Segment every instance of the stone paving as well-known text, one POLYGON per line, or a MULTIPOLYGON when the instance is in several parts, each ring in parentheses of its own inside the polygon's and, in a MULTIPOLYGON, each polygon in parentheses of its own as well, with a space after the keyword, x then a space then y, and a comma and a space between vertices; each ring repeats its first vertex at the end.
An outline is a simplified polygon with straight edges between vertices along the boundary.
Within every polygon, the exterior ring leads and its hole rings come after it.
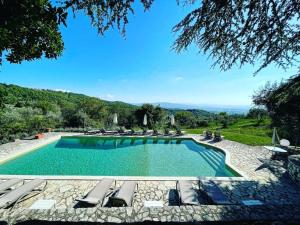
POLYGON ((26 140, 16 140, 15 142, 11 142, 6 144, 0 145, 0 161, 5 160, 13 155, 16 155, 21 154, 48 144, 59 139, 62 136, 69 136, 78 135, 78 133, 46 133, 44 138, 40 139, 26 140))
MULTIPOLYGON (((227 153, 227 159, 229 164, 237 169, 247 177, 241 180, 229 179, 214 179, 215 182, 229 198, 234 205, 230 206, 219 206, 213 205, 199 187, 196 180, 193 187, 199 192, 199 199, 202 204, 200 207, 177 207, 178 199, 176 190, 176 181, 172 180, 164 181, 160 180, 146 181, 138 181, 138 189, 135 195, 132 207, 111 208, 98 206, 90 208, 83 208, 76 203, 75 199, 83 196, 94 187, 97 181, 93 180, 49 180, 45 191, 34 197, 20 203, 12 210, 0 210, 0 221, 7 221, 10 225, 20 221, 33 220, 68 221, 119 222, 166 221, 178 222, 181 221, 187 222, 196 221, 215 221, 220 220, 228 221, 239 220, 272 219, 277 220, 288 219, 292 221, 300 221, 300 188, 290 179, 282 162, 278 161, 270 161, 270 153, 262 147, 254 147, 245 145, 231 141, 225 140, 215 143, 205 140, 200 136, 186 135, 200 142, 212 145, 222 149, 227 153), (51 199, 56 201, 55 209, 47 210, 30 210, 28 209, 37 199, 51 199), (246 200, 249 199, 257 199, 262 201, 266 204, 261 207, 250 207, 241 206, 241 200, 246 200), (163 201, 164 208, 146 208, 142 206, 146 200, 152 200, 163 201)), ((61 133, 46 134, 44 141, 39 140, 29 141, 21 141, 0 146, 0 160, 4 158, 8 155, 17 153, 22 147, 27 146, 26 149, 33 146, 37 147, 60 137, 61 133)), ((123 181, 118 180, 113 188, 117 188, 121 185, 123 181)))

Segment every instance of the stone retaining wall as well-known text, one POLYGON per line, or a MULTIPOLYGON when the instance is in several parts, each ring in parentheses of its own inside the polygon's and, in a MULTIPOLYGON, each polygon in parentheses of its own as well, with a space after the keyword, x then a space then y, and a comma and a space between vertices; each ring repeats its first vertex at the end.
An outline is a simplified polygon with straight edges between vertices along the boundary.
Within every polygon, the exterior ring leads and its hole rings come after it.
POLYGON ((300 185, 300 155, 292 155, 288 157, 288 172, 291 178, 299 185, 300 185))
POLYGON ((234 221, 271 221, 298 222, 300 221, 300 206, 290 205, 266 205, 260 206, 222 205, 206 205, 204 206, 178 206, 158 208, 133 208, 129 207, 111 208, 92 208, 70 209, 35 210, 25 209, 19 209, 14 211, 4 210, 0 210, 0 222, 5 222, 10 225, 16 224, 26 221, 45 221, 80 222, 115 223, 133 223, 149 221, 172 222, 185 222, 234 221))

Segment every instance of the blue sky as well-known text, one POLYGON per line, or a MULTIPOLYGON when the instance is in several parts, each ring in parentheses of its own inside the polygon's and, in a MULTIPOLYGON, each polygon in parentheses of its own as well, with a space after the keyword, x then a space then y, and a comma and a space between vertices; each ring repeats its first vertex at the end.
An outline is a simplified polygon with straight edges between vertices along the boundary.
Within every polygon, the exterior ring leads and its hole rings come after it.
POLYGON ((130 20, 127 29, 126 39, 121 36, 117 29, 111 30, 103 37, 98 35, 95 28, 91 27, 88 18, 84 15, 77 15, 75 19, 70 15, 68 22, 68 28, 62 27, 62 33, 65 44, 65 49, 62 56, 56 60, 42 59, 37 61, 27 62, 18 65, 5 62, 0 70, 0 82, 28 87, 70 91, 89 95, 112 101, 118 100, 132 103, 155 102, 168 102, 202 104, 223 105, 250 105, 252 93, 268 81, 279 81, 287 78, 296 73, 296 67, 286 71, 271 66, 264 70, 254 77, 252 75, 255 70, 252 66, 246 65, 240 69, 234 68, 226 72, 222 72, 217 68, 211 69, 212 60, 207 58, 207 55, 199 54, 197 48, 191 46, 188 51, 178 54, 171 50, 172 44, 176 37, 171 31, 172 27, 187 13, 188 9, 176 6, 176 1, 162 1, 155 1, 149 12, 144 13, 139 5, 134 16, 130 16, 130 20))

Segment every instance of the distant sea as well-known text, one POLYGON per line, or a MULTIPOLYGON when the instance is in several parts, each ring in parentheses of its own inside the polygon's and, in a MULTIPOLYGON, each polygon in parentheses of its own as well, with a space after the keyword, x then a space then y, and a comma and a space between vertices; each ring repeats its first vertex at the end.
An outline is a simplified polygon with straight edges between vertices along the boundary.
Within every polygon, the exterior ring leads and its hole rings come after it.
MULTIPOLYGON (((159 102, 155 103, 150 103, 154 105, 159 105, 163 108, 170 109, 181 109, 185 110, 190 109, 196 109, 203 110, 215 113, 223 112, 227 112, 229 114, 247 114, 249 110, 252 107, 249 105, 243 105, 239 106, 237 105, 233 106, 227 105, 216 105, 196 104, 186 104, 176 103, 162 102, 159 102)), ((138 105, 143 105, 141 104, 135 104, 138 105)))

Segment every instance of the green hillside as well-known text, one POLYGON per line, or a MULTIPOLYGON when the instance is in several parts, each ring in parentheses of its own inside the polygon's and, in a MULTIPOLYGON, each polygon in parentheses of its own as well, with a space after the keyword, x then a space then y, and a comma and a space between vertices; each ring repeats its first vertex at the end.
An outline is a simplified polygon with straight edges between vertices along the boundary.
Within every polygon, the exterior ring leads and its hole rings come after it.
POLYGON ((270 119, 266 118, 258 124, 258 120, 246 118, 241 115, 236 116, 223 113, 215 114, 203 110, 193 109, 188 110, 164 109, 159 106, 154 106, 150 104, 145 104, 141 106, 137 106, 121 102, 113 102, 101 100, 101 99, 80 94, 58 91, 27 88, 13 85, 0 84, 0 144, 50 129, 84 130, 96 128, 106 128, 110 129, 114 126, 112 122, 113 113, 118 113, 118 126, 128 128, 141 129, 143 126, 143 117, 147 113, 148 121, 147 128, 160 130, 162 131, 166 128, 170 128, 170 114, 175 115, 176 125, 177 130, 180 128, 185 130, 189 133, 201 133, 205 130, 209 129, 213 131, 220 128, 223 135, 228 139, 251 145, 270 144, 270 119))
MULTIPOLYGON (((141 127, 144 114, 148 115, 148 128, 162 129, 167 126, 169 120, 168 115, 174 113, 176 117, 178 112, 172 111, 148 104, 141 106, 137 106, 121 102, 115 102, 105 101, 98 98, 86 96, 86 95, 67 92, 40 89, 26 88, 15 85, 0 84, 0 141, 3 142, 30 135, 49 128, 80 128, 84 129, 95 128, 110 128, 112 125, 112 117, 114 113, 118 113, 118 125, 126 127, 127 129, 132 128, 141 127)), ((205 120, 210 113, 200 110, 196 110, 188 115, 188 119, 179 124, 184 127, 191 127, 191 124, 196 124, 201 120, 205 120)))
POLYGON ((214 131, 218 129, 222 132, 221 133, 226 139, 250 145, 270 145, 271 143, 272 129, 270 128, 271 120, 268 118, 266 118, 259 123, 257 119, 239 118, 235 120, 225 128, 222 128, 220 123, 214 122, 209 123, 208 127, 204 128, 189 129, 185 129, 187 133, 194 134, 202 134, 204 130, 209 130, 214 131))

